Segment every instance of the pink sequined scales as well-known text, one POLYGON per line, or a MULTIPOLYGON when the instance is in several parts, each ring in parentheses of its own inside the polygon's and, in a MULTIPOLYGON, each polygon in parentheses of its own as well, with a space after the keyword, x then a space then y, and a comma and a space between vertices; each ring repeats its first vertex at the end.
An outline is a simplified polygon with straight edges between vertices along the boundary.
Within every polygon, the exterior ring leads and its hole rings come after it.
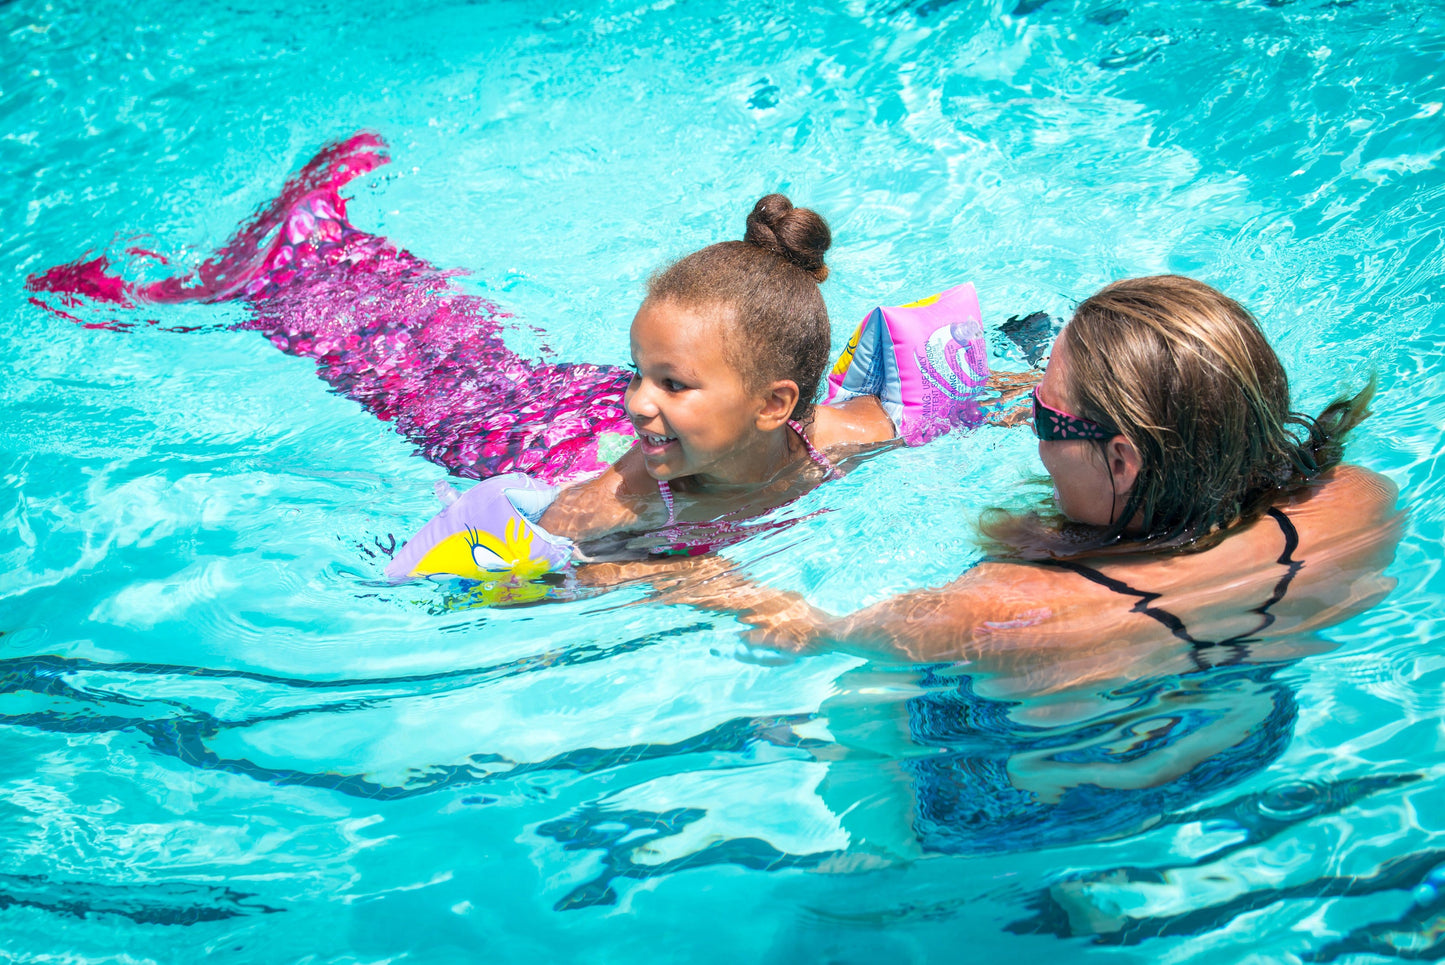
POLYGON ((602 470, 634 434, 622 404, 629 374, 621 368, 583 363, 550 363, 524 358, 504 345, 499 320, 509 317, 489 301, 456 289, 451 276, 386 240, 350 225, 340 187, 386 162, 383 142, 375 134, 361 134, 325 147, 287 183, 278 197, 239 228, 226 245, 191 274, 146 284, 126 281, 104 257, 58 266, 27 279, 29 291, 53 295, 60 304, 32 300, 63 317, 83 299, 128 307, 146 303, 245 301, 252 316, 233 327, 258 331, 285 353, 314 360, 322 380, 393 426, 426 457, 458 476, 478 479, 517 470, 547 481, 564 481, 602 470))

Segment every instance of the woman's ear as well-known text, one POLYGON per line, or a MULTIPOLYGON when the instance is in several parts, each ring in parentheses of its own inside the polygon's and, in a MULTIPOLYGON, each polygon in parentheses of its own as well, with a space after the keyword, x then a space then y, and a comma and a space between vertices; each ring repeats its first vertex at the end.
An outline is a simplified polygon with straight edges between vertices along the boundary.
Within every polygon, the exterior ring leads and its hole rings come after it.
POLYGON ((779 380, 773 382, 763 390, 761 397, 762 405, 756 418, 756 427, 763 431, 771 431, 786 425, 796 407, 800 394, 797 384, 790 380, 779 380))
POLYGON ((1136 446, 1123 435, 1117 435, 1106 442, 1104 452, 1117 496, 1124 499, 1131 490, 1142 467, 1142 458, 1136 446))

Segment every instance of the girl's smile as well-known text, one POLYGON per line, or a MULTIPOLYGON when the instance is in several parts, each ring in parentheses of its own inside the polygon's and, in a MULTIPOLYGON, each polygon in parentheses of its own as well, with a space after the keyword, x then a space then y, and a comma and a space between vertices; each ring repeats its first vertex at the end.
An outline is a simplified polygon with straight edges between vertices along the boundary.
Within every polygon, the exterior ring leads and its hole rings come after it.
POLYGON ((655 456, 661 455, 668 445, 677 443, 677 438, 657 435, 638 429, 637 434, 643 450, 645 454, 655 456))

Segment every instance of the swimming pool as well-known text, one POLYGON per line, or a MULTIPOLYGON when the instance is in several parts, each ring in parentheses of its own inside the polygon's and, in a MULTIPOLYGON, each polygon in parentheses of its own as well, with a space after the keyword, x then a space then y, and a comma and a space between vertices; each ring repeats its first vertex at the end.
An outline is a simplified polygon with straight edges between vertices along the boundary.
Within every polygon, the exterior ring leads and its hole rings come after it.
MULTIPOLYGON (((0 207, 4 490, 0 534, 0 953, 16 961, 390 961, 918 961, 957 957, 1185 961, 1377 960, 1379 949, 1434 950, 1445 903, 1424 881, 1445 859, 1441 630, 1441 306, 1445 13, 1392 2, 1141 4, 1038 2, 669 3, 291 4, 188 10, 144 0, 121 7, 23 1, 0 5, 0 207), (837 241, 825 290, 840 342, 866 309, 974 280, 989 324, 1035 308, 1059 313, 1110 278, 1168 270, 1198 274, 1257 310, 1309 409, 1376 370, 1383 390, 1349 457, 1393 478, 1411 509, 1390 598, 1279 666, 1123 682, 1072 693, 830 654, 789 661, 746 647, 731 619, 644 602, 641 590, 535 609, 444 611, 428 587, 379 587, 374 543, 429 516, 437 468, 253 333, 213 330, 241 317, 237 305, 157 308, 128 333, 72 327, 28 303, 24 276, 97 247, 206 254, 323 142, 362 128, 385 134, 395 160, 351 191, 353 220, 468 278, 458 282, 514 313, 513 345, 618 364, 643 280, 664 259, 737 232, 753 199, 777 188, 829 215, 837 241), (1183 777, 1112 795, 1090 781, 1126 785, 1179 764, 1183 777)), ((798 504, 830 512, 731 551, 756 573, 838 610, 952 577, 966 564, 972 511, 1034 465, 1028 433, 988 429, 880 458, 798 504)))

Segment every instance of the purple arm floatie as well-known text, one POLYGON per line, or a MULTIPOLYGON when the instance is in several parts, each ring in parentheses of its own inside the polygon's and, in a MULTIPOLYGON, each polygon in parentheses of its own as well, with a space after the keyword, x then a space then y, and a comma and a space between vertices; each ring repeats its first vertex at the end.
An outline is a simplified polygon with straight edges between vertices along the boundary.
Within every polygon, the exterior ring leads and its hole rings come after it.
POLYGON ((436 574, 454 575, 478 581, 534 580, 549 572, 564 570, 572 560, 573 542, 547 533, 536 522, 556 495, 558 489, 516 472, 488 478, 458 497, 447 483, 438 483, 438 495, 453 500, 409 540, 386 567, 386 576, 393 581, 436 574))

